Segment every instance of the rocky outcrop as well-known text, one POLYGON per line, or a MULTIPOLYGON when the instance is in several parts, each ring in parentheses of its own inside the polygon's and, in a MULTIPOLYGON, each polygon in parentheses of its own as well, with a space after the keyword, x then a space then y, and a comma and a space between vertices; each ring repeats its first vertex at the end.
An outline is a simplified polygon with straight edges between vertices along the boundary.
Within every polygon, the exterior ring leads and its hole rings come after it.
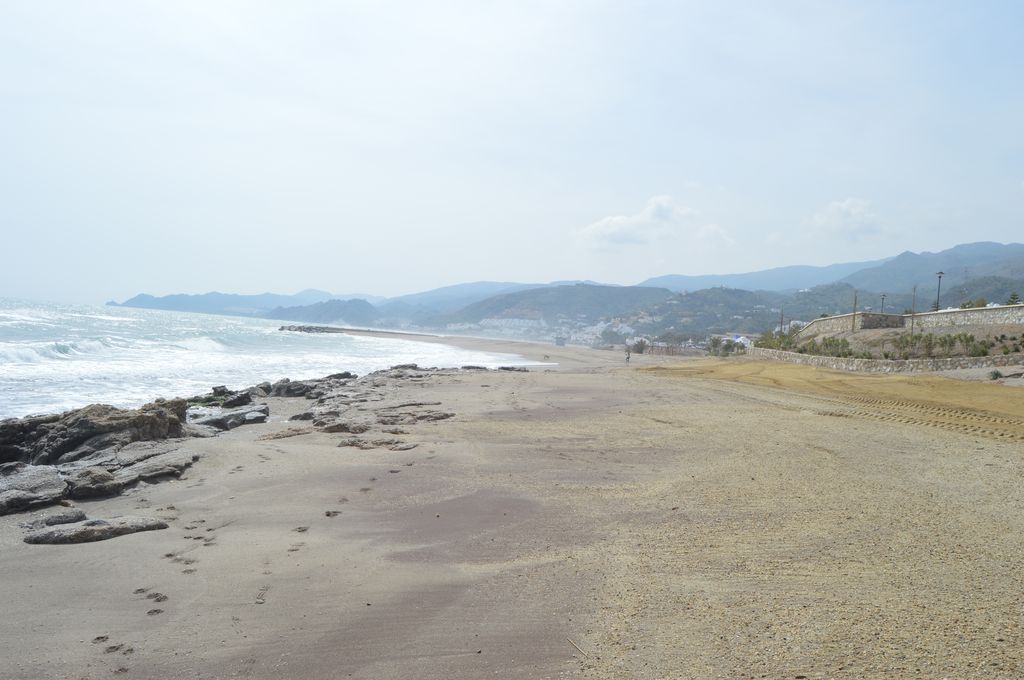
POLYGON ((183 471, 199 459, 198 454, 183 450, 177 450, 147 458, 137 463, 120 469, 114 474, 115 480, 125 486, 133 484, 139 481, 151 481, 165 477, 176 477, 181 475, 183 471))
POLYGON ((107 405, 96 404, 61 414, 0 421, 0 463, 19 462, 41 465, 73 462, 101 450, 121 447, 132 442, 182 437, 186 415, 186 402, 182 399, 156 401, 137 409, 126 410, 107 405))
MULTIPOLYGON (((441 402, 395 401, 395 395, 402 383, 420 383, 459 373, 459 369, 429 369, 406 363, 359 378, 351 372, 336 373, 317 380, 266 382, 237 392, 218 385, 207 395, 189 399, 159 400, 138 409, 125 410, 105 405, 94 405, 61 414, 0 421, 0 515, 54 503, 116 495, 138 483, 179 476, 199 458, 183 447, 182 438, 208 436, 246 424, 267 422, 270 411, 268 404, 253 404, 253 399, 269 396, 305 398, 312 403, 293 420, 309 420, 317 431, 348 435, 341 445, 359 448, 385 448, 397 451, 412 449, 416 444, 383 435, 407 434, 397 425, 410 426, 454 417, 453 413, 437 409, 441 402)), ((294 428, 281 436, 295 436, 312 430, 294 428)), ((84 531, 83 536, 119 530, 109 528, 84 531)))
POLYGON ((235 408, 248 405, 252 403, 252 393, 245 391, 243 391, 226 397, 222 403, 223 408, 235 408))
POLYGON ((68 507, 60 507, 55 509, 43 511, 29 521, 19 524, 22 528, 33 530, 44 527, 83 521, 87 519, 85 512, 78 508, 68 507))
POLYGON ((422 368, 414 364, 404 364, 370 374, 358 379, 344 379, 340 376, 331 376, 335 381, 325 379, 317 383, 306 397, 313 402, 310 408, 292 417, 295 421, 311 421, 316 430, 330 434, 345 434, 337 446, 367 450, 374 449, 388 449, 394 451, 404 451, 415 448, 418 444, 383 435, 409 434, 399 426, 410 426, 453 418, 455 413, 437 409, 441 402, 431 401, 396 401, 395 396, 403 384, 421 383, 459 374, 463 370, 479 370, 474 367, 467 369, 438 369, 422 368))
POLYGON ((66 492, 68 497, 75 499, 83 499, 110 496, 119 493, 126 485, 111 472, 101 466, 91 466, 71 471, 65 478, 67 488, 66 492))
POLYGON ((103 519, 95 519, 47 527, 33 531, 24 537, 24 542, 32 544, 71 544, 100 541, 137 532, 167 529, 168 525, 163 521, 153 518, 126 516, 107 520, 103 519))
POLYGON ((56 468, 48 466, 33 466, 22 463, 0 464, 0 514, 7 514, 20 511, 34 506, 54 503, 65 496, 66 483, 56 468))
POLYGON ((194 425, 214 427, 220 430, 229 430, 245 424, 260 423, 265 422, 269 414, 269 406, 264 404, 256 406, 248 406, 240 408, 227 410, 197 417, 190 422, 194 425))
POLYGON ((60 465, 31 465, 23 463, 11 463, 0 465, 0 515, 21 511, 37 506, 56 503, 66 499, 86 499, 112 496, 141 481, 151 481, 166 477, 177 477, 200 457, 196 453, 176 448, 174 443, 142 442, 130 445, 118 452, 98 452, 86 460, 60 465))

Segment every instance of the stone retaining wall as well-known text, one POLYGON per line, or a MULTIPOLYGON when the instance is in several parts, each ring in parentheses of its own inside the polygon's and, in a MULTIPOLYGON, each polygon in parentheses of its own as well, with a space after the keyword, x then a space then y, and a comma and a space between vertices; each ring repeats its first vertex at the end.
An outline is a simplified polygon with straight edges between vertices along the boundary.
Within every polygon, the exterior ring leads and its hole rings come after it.
MULTIPOLYGON (((915 315, 915 330, 920 329, 984 325, 1008 325, 1019 324, 1024 325, 1024 305, 1006 305, 996 307, 919 313, 915 315)), ((909 315, 907 315, 907 324, 909 324, 909 315)))
POLYGON ((987 368, 1024 365, 1024 354, 1019 353, 981 357, 960 357, 898 360, 842 358, 802 354, 770 349, 752 347, 747 349, 746 355, 752 358, 776 360, 831 369, 858 372, 883 373, 926 372, 965 368, 987 368))
MULTIPOLYGON (((945 310, 934 312, 922 312, 914 315, 915 332, 924 329, 993 325, 1000 326, 1019 324, 1024 326, 1024 305, 1003 305, 1003 306, 969 309, 945 310)), ((859 312, 855 314, 845 314, 819 318, 810 322, 799 332, 798 337, 803 339, 822 333, 835 333, 866 329, 909 327, 911 315, 882 314, 859 312)))
POLYGON ((850 318, 854 315, 848 314, 817 318, 810 322, 799 331, 798 337, 805 337, 820 333, 830 333, 847 332, 858 329, 856 326, 857 320, 850 318))

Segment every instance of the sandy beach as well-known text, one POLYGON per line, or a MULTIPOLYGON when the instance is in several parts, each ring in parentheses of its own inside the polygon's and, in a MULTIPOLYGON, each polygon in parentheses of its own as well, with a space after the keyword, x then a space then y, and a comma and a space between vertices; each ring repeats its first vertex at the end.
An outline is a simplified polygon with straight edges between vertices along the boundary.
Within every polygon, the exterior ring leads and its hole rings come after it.
POLYGON ((2 678, 324 678, 1015 677, 1024 671, 1024 463, 1024 390, 924 376, 862 376, 752 361, 635 356, 628 366, 620 353, 487 340, 415 338, 516 353, 551 364, 528 371, 444 372, 397 384, 374 409, 424 402, 455 416, 408 427, 399 436, 409 450, 338 446, 348 435, 304 429, 286 419, 309 406, 305 399, 271 398, 271 421, 181 443, 202 456, 181 479, 141 486, 123 497, 75 503, 91 516, 144 515, 163 518, 170 528, 90 544, 43 546, 22 543, 28 513, 0 517, 0 653, 2 678))

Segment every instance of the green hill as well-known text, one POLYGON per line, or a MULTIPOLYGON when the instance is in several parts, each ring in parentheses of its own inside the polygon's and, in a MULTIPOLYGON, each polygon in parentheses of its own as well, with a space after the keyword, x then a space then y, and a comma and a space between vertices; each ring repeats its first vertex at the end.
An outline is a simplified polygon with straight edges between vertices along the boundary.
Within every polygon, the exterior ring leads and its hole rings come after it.
POLYGON ((1012 279, 1024 278, 1024 244, 1003 244, 988 242, 980 242, 960 245, 937 253, 924 252, 920 253, 905 252, 882 264, 859 271, 840 280, 862 290, 893 293, 910 293, 914 285, 918 286, 918 293, 934 297, 937 287, 937 272, 943 271, 942 290, 947 290, 971 280, 990 276, 1012 279))
POLYGON ((358 299, 350 300, 330 300, 309 305, 294 307, 279 307, 265 314, 266 318, 315 323, 329 323, 364 326, 373 324, 379 317, 378 310, 372 305, 364 300, 358 299))
POLYGON ((578 284, 533 289, 498 295, 470 305, 455 313, 434 319, 434 323, 478 323, 485 319, 522 319, 544 321, 551 326, 566 322, 579 323, 594 323, 603 318, 624 315, 663 301, 672 297, 672 292, 662 288, 608 286, 584 284, 578 284))

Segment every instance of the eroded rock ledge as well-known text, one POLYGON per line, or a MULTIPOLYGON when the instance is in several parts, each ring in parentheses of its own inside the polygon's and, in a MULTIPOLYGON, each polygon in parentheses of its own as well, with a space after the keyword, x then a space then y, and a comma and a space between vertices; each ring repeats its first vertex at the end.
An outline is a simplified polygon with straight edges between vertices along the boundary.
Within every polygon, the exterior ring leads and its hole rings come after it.
POLYGON ((270 397, 306 398, 311 407, 290 419, 296 421, 306 421, 310 424, 265 435, 269 438, 293 436, 315 431, 344 434, 337 446, 371 449, 409 450, 418 445, 395 437, 417 424, 448 419, 456 415, 440 408, 441 402, 398 400, 400 384, 423 382, 442 375, 487 369, 469 365, 460 369, 427 369, 408 363, 360 377, 346 371, 318 379, 264 383, 235 392, 219 385, 208 394, 187 399, 159 400, 138 409, 120 409, 106 405, 93 405, 64 413, 0 421, 0 515, 71 500, 114 496, 141 481, 150 482, 179 476, 200 457, 186 446, 189 437, 206 437, 247 424, 265 422, 271 413, 268 404, 253 402, 270 397))

